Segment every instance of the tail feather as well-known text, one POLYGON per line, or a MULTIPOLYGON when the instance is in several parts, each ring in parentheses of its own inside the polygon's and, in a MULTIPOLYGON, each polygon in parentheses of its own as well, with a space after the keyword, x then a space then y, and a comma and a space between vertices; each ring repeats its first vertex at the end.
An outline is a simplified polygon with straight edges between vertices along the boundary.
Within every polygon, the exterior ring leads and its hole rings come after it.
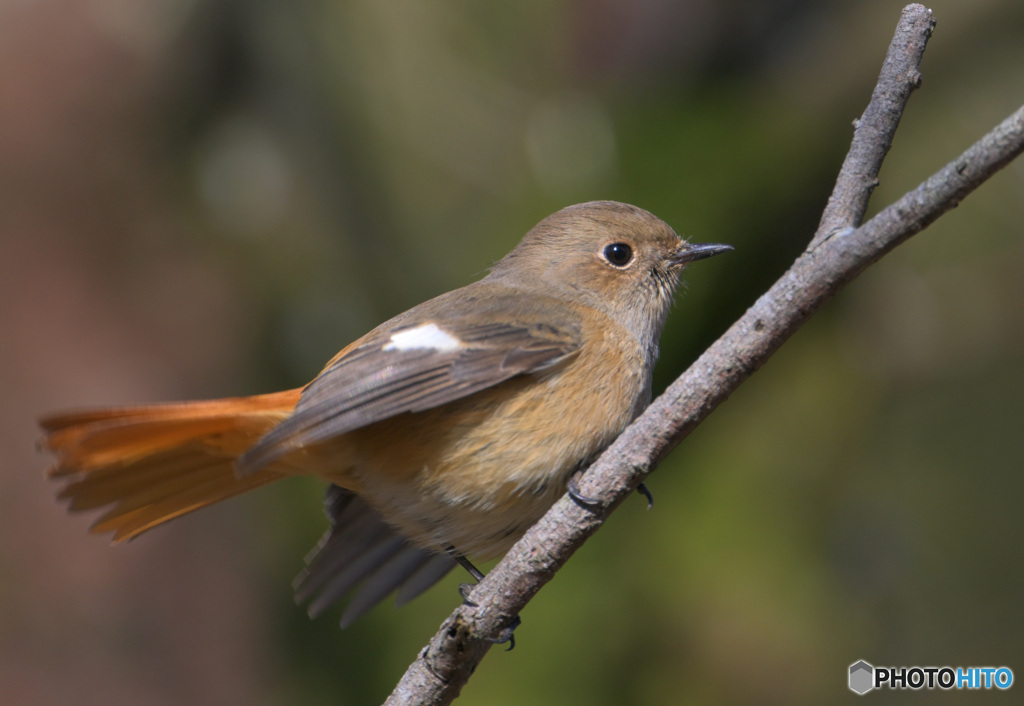
POLYGON ((207 479, 180 485, 175 488, 134 497, 119 502, 93 523, 91 531, 95 533, 113 532, 114 542, 132 538, 158 525, 190 512, 278 480, 285 476, 269 472, 253 478, 253 482, 240 482, 234 476, 233 460, 212 464, 204 469, 207 479))
MULTIPOLYGON (((90 530, 94 533, 112 533, 115 542, 131 539, 169 520, 296 473, 317 474, 316 455, 291 460, 304 466, 289 467, 287 458, 278 459, 241 478, 234 467, 239 456, 295 410, 301 390, 254 397, 78 412, 50 416, 40 421, 46 435, 41 445, 57 455, 48 475, 62 485, 58 495, 74 511, 100 511, 90 530)), ((311 615, 319 614, 351 592, 355 592, 340 621, 344 628, 397 588, 397 602, 405 603, 441 579, 457 563, 451 556, 415 546, 396 533, 370 505, 351 491, 332 484, 326 503, 331 526, 297 581, 297 599, 308 603, 311 615)), ((337 482, 337 463, 332 462, 324 478, 337 482)))
POLYGON ((126 540, 176 517, 288 476, 288 469, 272 465, 250 477, 237 478, 233 464, 239 455, 294 410, 300 391, 292 390, 280 393, 244 398, 77 412, 52 416, 40 421, 47 435, 42 444, 57 454, 57 462, 48 475, 65 484, 58 496, 69 502, 70 510, 87 510, 111 506, 90 528, 95 533, 114 532, 114 541, 126 540))
POLYGON ((100 508, 118 501, 123 509, 132 509, 172 494, 177 490, 184 489, 220 474, 215 467, 223 464, 230 459, 204 455, 199 449, 181 449, 170 459, 163 453, 149 457, 144 462, 134 461, 131 471, 126 471, 125 466, 108 467, 81 476, 66 485, 58 494, 58 499, 67 500, 70 511, 82 511, 100 508))

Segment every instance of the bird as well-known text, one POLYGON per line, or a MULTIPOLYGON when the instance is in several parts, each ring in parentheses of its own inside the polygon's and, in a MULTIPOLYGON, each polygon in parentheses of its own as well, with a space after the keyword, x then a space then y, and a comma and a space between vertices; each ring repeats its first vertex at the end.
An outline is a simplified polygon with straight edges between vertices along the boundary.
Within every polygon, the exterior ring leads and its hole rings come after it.
POLYGON ((41 418, 42 447, 56 457, 47 475, 61 485, 57 496, 74 512, 104 510, 89 529, 123 542, 180 516, 287 477, 311 475, 328 483, 324 504, 330 524, 295 583, 296 597, 314 617, 348 596, 340 623, 345 628, 393 592, 398 606, 415 598, 461 563, 478 580, 482 575, 470 561, 499 558, 565 493, 574 480, 649 404, 659 339, 684 266, 733 249, 725 244, 690 244, 663 221, 642 208, 613 201, 597 201, 566 207, 542 220, 480 280, 427 301, 383 323, 343 349, 303 388, 246 397, 60 412, 41 418))

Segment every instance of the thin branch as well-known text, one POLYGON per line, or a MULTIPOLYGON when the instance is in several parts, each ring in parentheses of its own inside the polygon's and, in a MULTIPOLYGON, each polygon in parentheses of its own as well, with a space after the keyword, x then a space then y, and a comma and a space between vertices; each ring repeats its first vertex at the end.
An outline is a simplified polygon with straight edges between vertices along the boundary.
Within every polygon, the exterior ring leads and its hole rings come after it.
MULTIPOLYGON (((585 509, 567 497, 560 499, 472 592, 473 605, 458 606, 403 677, 386 704, 448 704, 455 698, 491 644, 482 638, 498 634, 610 514, 662 459, 786 341, 820 306, 873 262, 947 211, 1024 150, 1024 106, 950 164, 856 230, 845 228, 860 219, 873 183, 863 175, 876 172, 903 110, 867 108, 854 141, 884 140, 884 147, 854 144, 818 233, 812 245, 752 307, 643 413, 587 471, 580 483, 580 493, 599 502, 585 509), (834 194, 852 194, 859 188, 862 193, 851 198, 834 194)), ((892 54, 911 46, 922 48, 933 25, 929 12, 918 4, 906 7, 885 65, 898 65, 892 54)), ((890 74, 905 85, 916 84, 916 65, 902 64, 899 70, 881 73, 880 86, 890 74)), ((889 101, 894 93, 876 88, 872 101, 889 101)), ((904 89, 899 100, 905 103, 911 92, 904 89)), ((911 52, 919 62, 921 53, 911 52)))
POLYGON ((918 3, 904 8, 870 101, 861 118, 854 122, 854 134, 849 151, 840 170, 835 187, 824 210, 818 229, 811 243, 812 248, 833 233, 860 225, 871 194, 878 182, 877 177, 911 93, 920 86, 921 78, 919 67, 928 40, 935 26, 935 20, 930 11, 918 3))

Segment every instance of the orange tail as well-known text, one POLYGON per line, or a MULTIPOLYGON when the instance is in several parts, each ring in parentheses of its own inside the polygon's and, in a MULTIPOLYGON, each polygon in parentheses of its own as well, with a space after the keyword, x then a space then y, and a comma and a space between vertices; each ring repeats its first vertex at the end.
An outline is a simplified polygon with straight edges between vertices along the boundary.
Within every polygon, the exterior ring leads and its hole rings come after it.
POLYGON ((42 444, 56 454, 58 460, 48 474, 65 484, 58 497, 70 500, 69 508, 74 511, 113 506, 92 525, 92 533, 114 531, 114 541, 129 539, 178 516, 269 483, 289 475, 285 468, 272 465, 248 477, 236 478, 233 461, 254 442, 292 412, 299 398, 299 389, 274 394, 198 402, 98 410, 52 415, 39 422, 47 434, 42 444))

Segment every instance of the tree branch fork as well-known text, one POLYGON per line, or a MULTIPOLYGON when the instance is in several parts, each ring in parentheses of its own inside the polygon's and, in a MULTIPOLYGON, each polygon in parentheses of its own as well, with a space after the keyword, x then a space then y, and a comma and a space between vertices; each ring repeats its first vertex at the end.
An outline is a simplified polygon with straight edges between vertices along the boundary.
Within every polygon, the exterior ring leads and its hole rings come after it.
POLYGON ((904 7, 868 107, 856 122, 852 143, 816 232, 807 249, 779 279, 593 463, 580 480, 579 492, 597 502, 585 507, 564 495, 471 592, 472 603, 458 606, 405 673, 386 704, 447 704, 456 696, 493 643, 488 640, 506 628, 530 600, 671 450, 755 371, 825 302, 875 261, 944 214, 1024 150, 1024 107, 1020 108, 961 155, 865 223, 861 222, 883 161, 910 95, 920 84, 919 64, 935 24, 931 11, 918 3, 904 7))

